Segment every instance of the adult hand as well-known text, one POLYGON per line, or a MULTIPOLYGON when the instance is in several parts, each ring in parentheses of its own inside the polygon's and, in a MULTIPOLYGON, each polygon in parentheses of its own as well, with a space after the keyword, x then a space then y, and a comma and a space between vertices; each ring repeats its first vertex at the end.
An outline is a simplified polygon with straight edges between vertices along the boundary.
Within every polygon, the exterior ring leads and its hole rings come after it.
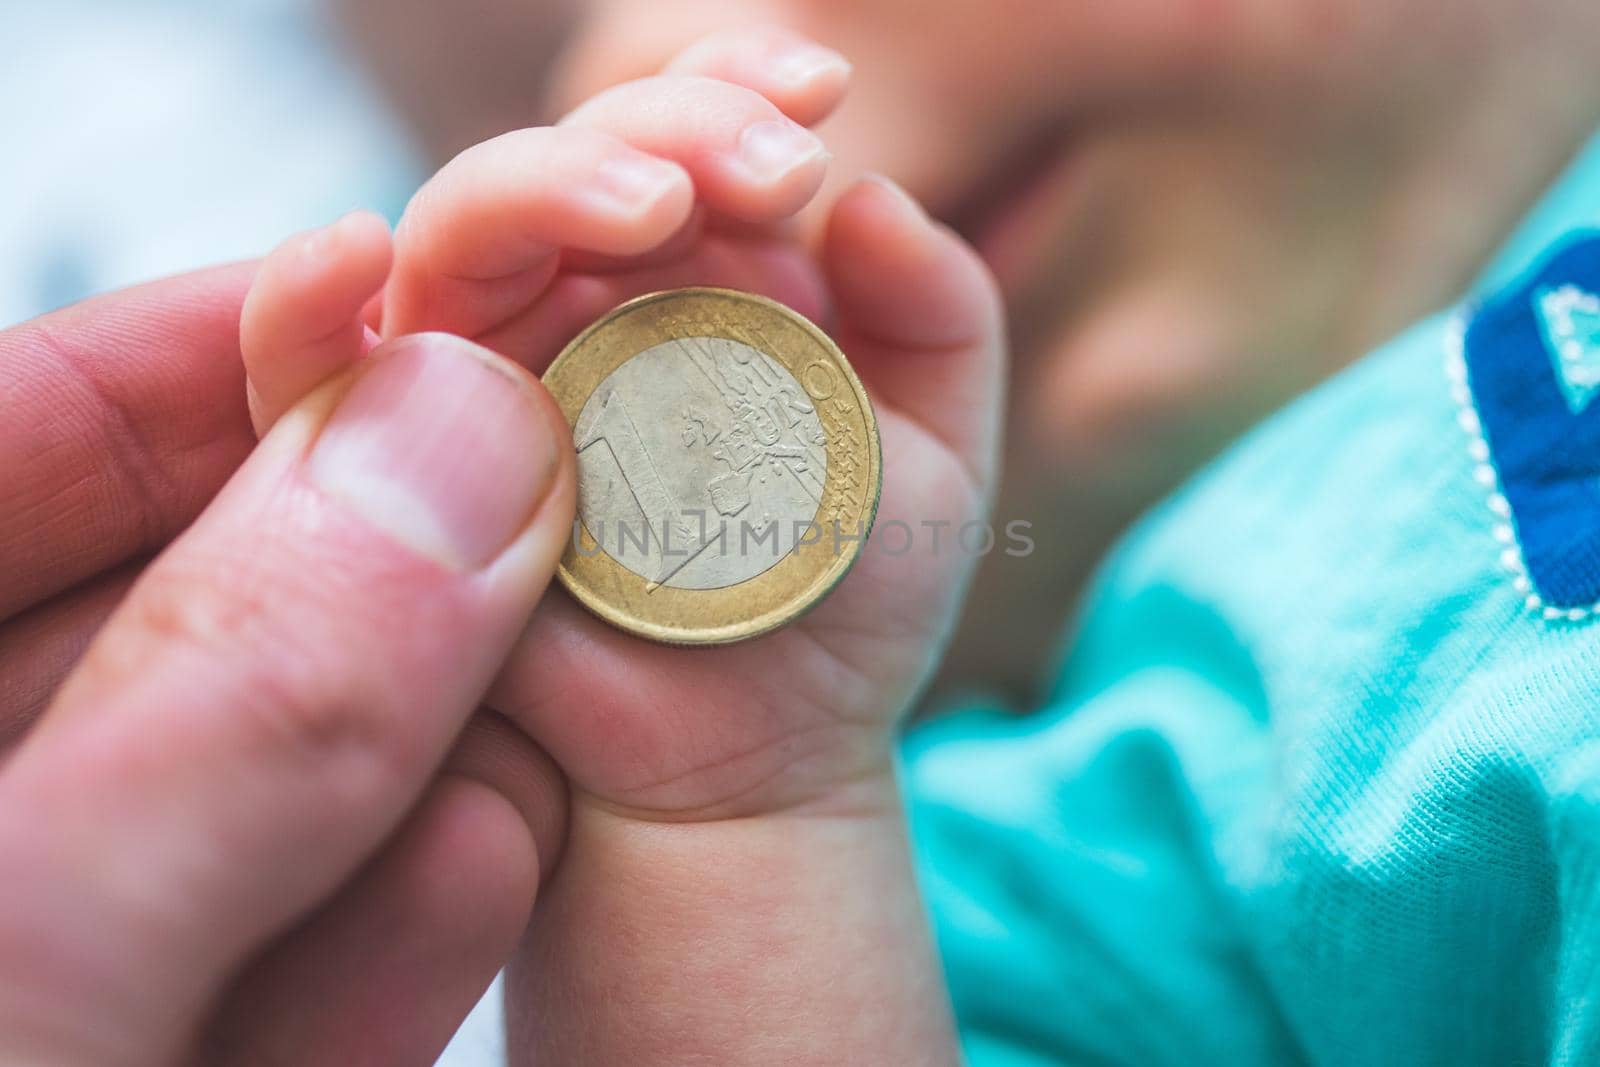
POLYGON ((0 1060, 9 1064, 430 1063, 518 939, 564 822, 564 787, 540 752, 501 719, 473 712, 547 582, 571 525, 575 475, 564 423, 542 388, 522 371, 473 344, 433 334, 395 339, 289 411, 253 454, 237 340, 240 305, 251 268, 220 269, 98 299, 0 334, 0 858, 0 1060))

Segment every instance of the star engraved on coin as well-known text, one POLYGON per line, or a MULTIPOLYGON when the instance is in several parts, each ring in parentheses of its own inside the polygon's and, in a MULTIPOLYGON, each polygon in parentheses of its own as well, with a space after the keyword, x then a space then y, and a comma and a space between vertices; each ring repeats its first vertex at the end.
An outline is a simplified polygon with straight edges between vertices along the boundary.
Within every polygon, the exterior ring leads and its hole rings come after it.
POLYGON ((558 574, 564 585, 587 607, 615 625, 653 639, 681 643, 717 643, 751 637, 792 620, 821 598, 852 564, 868 534, 882 469, 875 420, 864 392, 841 352, 820 330, 792 311, 764 298, 725 290, 689 289, 639 298, 611 312, 573 341, 546 372, 545 381, 570 421, 578 454, 578 521, 558 574))

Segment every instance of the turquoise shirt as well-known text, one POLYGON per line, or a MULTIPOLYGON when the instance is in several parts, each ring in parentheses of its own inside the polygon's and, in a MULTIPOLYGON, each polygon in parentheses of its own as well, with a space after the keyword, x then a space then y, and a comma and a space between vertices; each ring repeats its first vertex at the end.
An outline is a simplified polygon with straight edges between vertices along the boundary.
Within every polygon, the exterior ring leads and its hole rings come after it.
MULTIPOLYGON (((1505 566, 1509 521, 1488 507, 1460 389, 1446 372, 1453 315, 1424 323, 1277 415, 1150 516, 1120 547, 1097 582, 1052 702, 1026 718, 978 709, 927 724, 907 739, 904 772, 920 869, 969 1058, 976 1067, 1058 1064, 1600 1064, 1600 620, 1547 619, 1523 575, 1505 566)), ((1600 224, 1600 141, 1594 143, 1484 277, 1483 293, 1508 285, 1569 229, 1600 224)))

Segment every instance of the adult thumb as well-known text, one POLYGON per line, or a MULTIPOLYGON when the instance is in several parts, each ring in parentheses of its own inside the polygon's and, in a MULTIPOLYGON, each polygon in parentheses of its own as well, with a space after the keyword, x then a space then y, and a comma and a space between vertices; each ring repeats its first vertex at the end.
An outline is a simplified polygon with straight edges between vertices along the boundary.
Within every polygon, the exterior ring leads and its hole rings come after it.
POLYGON ((522 370, 465 340, 420 334, 383 345, 350 376, 325 386, 283 418, 195 525, 149 567, 0 776, 0 1062, 144 1064, 175 1061, 211 999, 242 960, 338 889, 406 816, 472 712, 546 585, 570 531, 576 480, 566 424, 542 387, 522 370))

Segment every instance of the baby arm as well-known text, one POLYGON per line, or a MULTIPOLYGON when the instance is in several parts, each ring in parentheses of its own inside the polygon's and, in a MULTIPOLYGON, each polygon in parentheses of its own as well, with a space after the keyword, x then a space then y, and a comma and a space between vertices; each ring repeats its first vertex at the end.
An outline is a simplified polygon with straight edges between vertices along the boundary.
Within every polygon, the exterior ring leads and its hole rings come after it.
MULTIPOLYGON (((545 598, 486 701, 526 731, 566 772, 572 798, 566 850, 510 973, 513 1060, 549 1063, 941 1063, 957 1058, 945 995, 913 880, 891 760, 893 727, 938 658, 972 563, 945 543, 943 552, 886 553, 868 545, 852 572, 820 607, 787 629, 741 645, 696 650, 651 645, 605 626, 559 593, 545 598)), ((767 294, 826 324, 860 373, 877 410, 886 467, 879 522, 953 529, 983 518, 992 481, 1002 380, 1001 315, 991 278, 969 249, 895 187, 877 178, 855 183, 836 201, 816 249, 799 245, 788 222, 817 193, 827 155, 799 123, 818 120, 839 98, 848 68, 841 62, 784 63, 785 52, 817 47, 773 30, 709 41, 679 59, 670 74, 605 91, 554 128, 514 132, 457 157, 414 200, 395 237, 392 265, 349 233, 371 274, 345 287, 344 311, 298 331, 287 325, 294 302, 270 291, 285 276, 269 262, 245 326, 319 339, 302 361, 252 362, 257 400, 296 391, 265 379, 316 378, 334 364, 359 359, 372 334, 359 323, 360 307, 384 285, 378 334, 444 329, 470 336, 537 371, 586 323, 634 294, 688 284, 725 285, 767 294), (637 195, 622 211, 610 161, 626 156, 637 195)))

